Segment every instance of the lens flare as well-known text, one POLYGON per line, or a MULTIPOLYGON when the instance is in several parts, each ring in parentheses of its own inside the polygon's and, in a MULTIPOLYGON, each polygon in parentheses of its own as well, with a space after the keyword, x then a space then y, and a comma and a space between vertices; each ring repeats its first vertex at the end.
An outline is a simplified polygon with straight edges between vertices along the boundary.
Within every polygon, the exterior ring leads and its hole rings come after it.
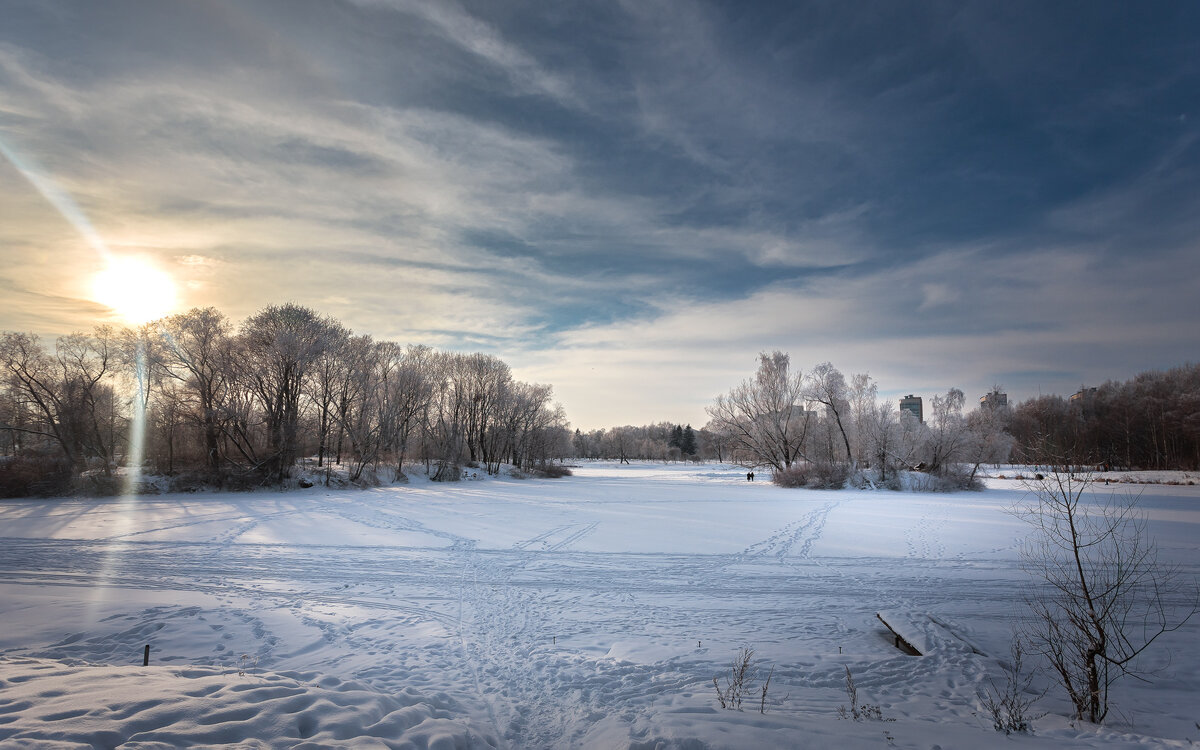
MULTIPOLYGON (((32 159, 24 158, 0 139, 0 155, 24 175, 39 193, 71 224, 108 266, 93 279, 93 299, 111 308, 131 323, 140 324, 161 317, 172 310, 175 304, 175 286, 168 275, 149 264, 133 258, 120 258, 112 254, 98 233, 73 199, 54 182, 32 159)), ((110 595, 110 585, 128 549, 122 538, 133 531, 138 508, 136 491, 140 479, 144 455, 148 390, 148 370, 145 346, 139 341, 135 361, 136 388, 131 406, 132 417, 126 457, 126 473, 122 497, 118 500, 116 516, 117 524, 106 547, 98 571, 99 580, 92 592, 88 621, 96 621, 98 613, 110 595)))

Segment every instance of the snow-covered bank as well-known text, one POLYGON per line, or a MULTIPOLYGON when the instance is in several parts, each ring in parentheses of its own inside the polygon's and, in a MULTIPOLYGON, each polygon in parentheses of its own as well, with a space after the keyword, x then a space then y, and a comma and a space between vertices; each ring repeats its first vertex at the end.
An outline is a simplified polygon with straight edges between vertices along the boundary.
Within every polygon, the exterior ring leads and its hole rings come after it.
MULTIPOLYGON (((567 480, 488 480, 337 492, 324 490, 0 503, 0 744, 20 746, 36 738, 63 743, 182 742, 273 747, 346 745, 408 747, 912 747, 1009 747, 1012 740, 991 730, 975 696, 1006 655, 1012 618, 1022 613, 1021 523, 1003 511, 1024 493, 1012 480, 993 479, 988 492, 941 495, 878 492, 782 490, 730 466, 584 464, 567 480), (743 644, 754 648, 761 668, 775 667, 765 713, 720 711, 711 682, 743 644), (848 722, 837 718, 847 665, 863 698, 895 722, 848 722), (927 655, 912 658, 897 651, 877 611, 917 631, 927 655), (152 645, 151 667, 141 667, 142 647, 152 645)), ((1110 728, 1070 727, 1065 702, 1051 691, 1028 747, 1187 747, 1200 717, 1200 623, 1190 623, 1149 656, 1165 668, 1153 684, 1123 683, 1114 697, 1120 715, 1110 728)), ((1200 572, 1200 492, 1189 486, 1139 487, 1164 559, 1200 572)))
POLYGON ((241 747, 459 748, 492 747, 494 743, 475 737, 467 726, 453 720, 459 709, 452 701, 432 699, 409 690, 385 694, 355 683, 314 675, 234 671, 213 667, 155 667, 67 666, 57 660, 0 659, 4 677, 0 681, 0 736, 14 743, 54 742, 66 745, 117 747, 126 744, 156 743, 169 747, 237 745, 241 747))

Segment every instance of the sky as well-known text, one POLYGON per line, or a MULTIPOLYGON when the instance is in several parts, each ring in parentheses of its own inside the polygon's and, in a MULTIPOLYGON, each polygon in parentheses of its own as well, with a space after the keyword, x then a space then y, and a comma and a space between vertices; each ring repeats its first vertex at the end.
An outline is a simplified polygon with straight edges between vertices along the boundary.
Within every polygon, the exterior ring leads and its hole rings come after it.
POLYGON ((753 374, 759 352, 781 350, 803 371, 828 360, 846 374, 868 372, 886 398, 964 390, 969 403, 999 383, 1014 401, 1198 361, 1200 345, 1200 4, 1162 2, 693 2, 682 0, 535 2, 397 0, 174 2, 4 0, 0 8, 0 328, 52 337, 120 319, 91 282, 113 258, 134 258, 165 273, 178 288, 173 311, 214 305, 236 322, 271 304, 300 303, 374 338, 499 355, 521 380, 552 384, 573 425, 584 429, 665 421, 702 425, 713 398, 753 374))

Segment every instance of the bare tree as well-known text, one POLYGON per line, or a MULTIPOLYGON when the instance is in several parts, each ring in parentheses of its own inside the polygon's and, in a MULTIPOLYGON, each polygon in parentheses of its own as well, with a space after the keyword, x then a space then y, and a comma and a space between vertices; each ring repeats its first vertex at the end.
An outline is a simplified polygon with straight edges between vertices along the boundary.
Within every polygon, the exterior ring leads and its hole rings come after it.
POLYGON ((699 434, 702 442, 702 453, 715 458, 720 463, 724 462, 730 440, 728 433, 715 422, 711 421, 701 429, 699 434))
POLYGON ((464 445, 463 427, 466 409, 464 389, 460 388, 462 354, 438 353, 431 363, 431 382, 432 388, 430 408, 426 413, 423 428, 426 438, 424 449, 428 473, 430 459, 438 464, 432 478, 439 481, 458 479, 459 467, 464 445))
MULTIPOLYGON (((356 336, 336 321, 294 304, 267 307, 245 321, 235 336, 227 319, 214 308, 196 309, 116 334, 109 328, 61 337, 51 352, 32 334, 0 333, 0 450, 35 467, 40 479, 70 480, 92 465, 110 471, 130 440, 135 418, 145 417, 147 451, 171 474, 178 466, 204 463, 214 480, 225 480, 219 469, 227 464, 274 483, 286 478, 302 451, 316 451, 319 465, 348 453, 352 480, 390 457, 401 478, 410 447, 430 465, 436 459, 438 478, 453 478, 463 460, 481 460, 495 473, 506 459, 526 469, 560 459, 572 450, 562 408, 553 404, 551 386, 514 382, 508 365, 492 355, 447 353, 356 336)), ((631 439, 630 450, 650 454, 654 445, 631 439)), ((29 479, 5 491, 28 491, 29 479)))
MULTIPOLYGON (((21 429, 26 433, 52 439, 58 446, 66 462, 77 472, 85 469, 87 458, 101 458, 106 475, 111 471, 117 444, 123 437, 123 421, 111 382, 115 357, 114 334, 111 328, 98 327, 93 335, 74 333, 57 340, 53 357, 47 353, 35 336, 30 334, 6 333, 0 341, 0 364, 7 375, 9 385, 37 419, 21 429)), ((18 428, 10 423, 5 429, 15 432, 18 428)))
POLYGON ((728 442, 737 461, 750 466, 769 466, 779 471, 785 470, 804 456, 804 447, 811 414, 803 405, 804 382, 801 371, 791 372, 789 355, 776 351, 771 354, 762 353, 759 357, 759 367, 753 379, 745 381, 727 394, 719 396, 714 404, 706 409, 711 419, 709 429, 729 436, 728 442))
POLYGON ((298 454, 298 431, 301 397, 312 367, 329 343, 330 320, 321 318, 311 309, 288 303, 266 308, 243 323, 241 335, 245 358, 241 363, 242 380, 258 401, 264 416, 267 429, 267 475, 280 481, 288 476, 298 454))
POLYGON ((410 346, 401 352, 398 346, 389 343, 380 351, 383 365, 382 385, 385 390, 382 417, 385 440, 385 451, 390 452, 395 461, 397 478, 404 478, 404 465, 410 435, 420 423, 422 415, 428 411, 431 394, 428 370, 428 364, 432 356, 432 350, 425 346, 410 346))
POLYGON ((341 369, 340 401, 334 416, 341 436, 350 443, 344 457, 340 446, 338 452, 340 460, 345 460, 349 465, 349 480, 359 482, 366 468, 378 462, 386 438, 384 421, 387 392, 383 382, 387 346, 380 346, 368 336, 346 338, 343 353, 345 361, 341 369))
POLYGON ((462 392, 464 409, 463 428, 469 461, 481 461, 489 467, 498 467, 504 440, 494 437, 498 428, 496 423, 512 390, 513 382, 509 366, 497 357, 480 353, 462 356, 456 371, 456 389, 462 392))
POLYGON ((939 474, 944 473, 960 460, 962 451, 967 441, 966 419, 961 415, 965 400, 962 390, 951 388, 944 396, 936 395, 931 399, 930 417, 925 441, 927 470, 931 473, 939 474))
MULTIPOLYGON (((322 467, 327 459, 329 437, 339 414, 338 403, 339 387, 348 376, 351 342, 351 331, 340 324, 330 321, 326 330, 327 342, 316 357, 311 368, 312 375, 305 385, 305 391, 316 410, 317 422, 317 466, 322 467)), ((366 346, 370 346, 369 339, 366 346)))
POLYGON ((1148 672, 1139 666, 1138 659, 1158 638, 1183 626, 1196 611, 1196 592, 1183 586, 1176 570, 1159 564, 1155 547, 1147 534, 1145 518, 1137 509, 1135 496, 1119 502, 1112 498, 1090 504, 1084 499, 1093 477, 1062 466, 1027 484, 1034 499, 1015 512, 1034 527, 1036 533, 1028 539, 1022 551, 1023 565, 1036 582, 1027 599, 1034 616, 1024 629, 1022 638, 1032 651, 1046 657, 1059 684, 1067 691, 1077 718, 1100 724, 1108 714, 1110 686, 1125 675, 1145 679, 1148 672), (1177 598, 1186 591, 1188 600, 1177 598))
POLYGON ((878 401, 878 386, 866 372, 852 375, 848 391, 852 439, 851 439, 855 460, 862 462, 871 462, 868 446, 870 442, 868 425, 883 415, 890 415, 878 401))
POLYGON ((1005 430, 1005 419, 1008 409, 1002 408, 974 410, 966 419, 967 435, 961 453, 961 460, 970 467, 968 482, 973 482, 980 467, 986 463, 999 463, 1008 460, 1013 444, 1013 437, 1005 430))
POLYGON ((161 343, 154 361, 162 374, 186 385, 195 397, 193 417, 203 435, 205 467, 214 474, 220 469, 221 455, 220 444, 224 426, 227 393, 232 375, 230 365, 231 325, 222 313, 212 307, 195 309, 163 319, 158 325, 161 343))
MULTIPOLYGON (((855 463, 847 428, 851 413, 848 389, 843 375, 829 361, 816 366, 810 374, 810 382, 805 391, 806 399, 824 406, 829 417, 841 436, 846 451, 846 459, 853 471, 855 463)), ((830 460, 836 460, 831 451, 830 460)))
POLYGON ((637 428, 630 426, 610 428, 604 436, 605 452, 610 456, 618 458, 621 464, 629 463, 632 450, 633 438, 637 428))
POLYGON ((889 479, 888 471, 890 467, 896 468, 908 465, 903 455, 904 447, 904 433, 901 419, 887 403, 872 400, 855 409, 856 432, 862 447, 862 454, 879 471, 879 482, 886 483, 889 479))
POLYGON ((13 413, 29 417, 4 425, 7 430, 50 439, 58 446, 65 461, 78 471, 83 465, 80 442, 76 435, 76 426, 59 372, 35 334, 5 333, 0 343, 0 357, 14 401, 13 413))

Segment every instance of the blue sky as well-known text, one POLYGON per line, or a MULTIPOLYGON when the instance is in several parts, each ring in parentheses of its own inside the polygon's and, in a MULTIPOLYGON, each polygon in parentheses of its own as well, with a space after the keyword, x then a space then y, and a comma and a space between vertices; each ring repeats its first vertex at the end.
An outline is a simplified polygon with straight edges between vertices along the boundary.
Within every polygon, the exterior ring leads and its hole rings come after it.
POLYGON ((999 382, 1017 399, 1196 360, 1200 347, 1200 143, 1200 6, 1186 3, 704 3, 671 1, 535 3, 374 0, 347 2, 9 2, 0 14, 0 261, 0 328, 59 335, 112 315, 91 297, 88 284, 103 262, 86 238, 33 186, 32 173, 64 192, 113 254, 142 256, 170 274, 180 287, 180 307, 216 305, 237 321, 268 304, 295 300, 380 338, 498 354, 524 379, 552 383, 575 425, 586 427, 665 420, 704 423, 704 405, 753 371, 757 352, 782 348, 801 369, 829 360, 846 373, 869 371, 888 396, 962 388, 971 400, 999 382))

